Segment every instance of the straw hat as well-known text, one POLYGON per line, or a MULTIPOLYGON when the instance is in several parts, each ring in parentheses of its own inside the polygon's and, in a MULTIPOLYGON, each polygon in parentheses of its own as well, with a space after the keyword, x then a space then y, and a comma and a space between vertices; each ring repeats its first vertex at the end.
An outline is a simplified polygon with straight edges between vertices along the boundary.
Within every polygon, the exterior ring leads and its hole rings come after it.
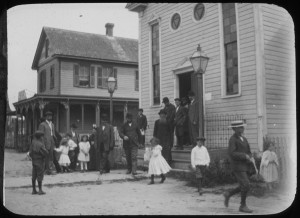
POLYGON ((243 125, 243 127, 247 125, 246 122, 245 124, 243 120, 235 120, 237 121, 232 121, 230 126, 228 126, 232 128, 235 127, 242 127, 243 125))

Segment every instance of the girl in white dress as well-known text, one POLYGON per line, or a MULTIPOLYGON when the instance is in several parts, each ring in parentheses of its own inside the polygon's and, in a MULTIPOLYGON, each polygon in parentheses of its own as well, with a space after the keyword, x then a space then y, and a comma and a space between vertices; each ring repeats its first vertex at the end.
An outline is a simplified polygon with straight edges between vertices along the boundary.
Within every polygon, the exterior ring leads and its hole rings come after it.
POLYGON ((88 141, 88 137, 87 135, 83 135, 79 144, 79 149, 78 160, 80 163, 81 171, 84 172, 87 170, 87 164, 90 160, 89 152, 90 148, 90 143, 88 141))
POLYGON ((70 164, 70 160, 68 155, 69 149, 68 143, 68 139, 64 138, 61 141, 59 148, 54 148, 55 150, 56 151, 61 153, 60 157, 58 162, 61 167, 63 172, 70 172, 69 166, 70 164))
POLYGON ((151 180, 149 184, 149 185, 154 184, 154 175, 161 175, 161 182, 159 183, 163 183, 164 182, 166 178, 165 174, 170 171, 171 168, 164 158, 161 153, 162 149, 162 146, 159 145, 159 139, 154 137, 150 140, 150 141, 152 148, 151 158, 150 158, 148 170, 148 174, 151 175, 151 180))

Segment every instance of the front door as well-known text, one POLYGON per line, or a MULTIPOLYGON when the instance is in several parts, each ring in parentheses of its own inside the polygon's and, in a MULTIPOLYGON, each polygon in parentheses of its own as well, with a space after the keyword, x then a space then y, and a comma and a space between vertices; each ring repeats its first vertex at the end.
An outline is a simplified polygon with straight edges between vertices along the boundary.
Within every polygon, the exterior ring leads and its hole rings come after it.
POLYGON ((198 86, 197 85, 197 79, 194 73, 192 72, 186 72, 188 73, 183 73, 178 75, 179 83, 179 96, 180 98, 187 97, 189 91, 193 91, 195 93, 196 99, 198 98, 197 95, 198 94, 197 91, 198 86))

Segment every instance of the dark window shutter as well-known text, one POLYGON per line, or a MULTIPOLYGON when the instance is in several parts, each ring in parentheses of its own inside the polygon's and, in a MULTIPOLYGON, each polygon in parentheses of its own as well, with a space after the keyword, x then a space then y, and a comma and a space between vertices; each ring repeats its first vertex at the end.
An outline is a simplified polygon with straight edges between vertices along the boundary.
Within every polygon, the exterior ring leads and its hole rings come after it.
POLYGON ((78 65, 74 65, 74 84, 72 85, 76 86, 79 86, 79 66, 78 65))
POLYGON ((113 74, 115 75, 113 75, 116 81, 115 89, 119 88, 118 87, 118 81, 117 77, 118 69, 117 68, 113 68, 113 74))
POLYGON ((100 88, 103 86, 102 81, 102 67, 97 67, 97 87, 101 87, 100 88))
POLYGON ((90 71, 90 87, 95 87, 95 67, 93 66, 91 66, 90 71))

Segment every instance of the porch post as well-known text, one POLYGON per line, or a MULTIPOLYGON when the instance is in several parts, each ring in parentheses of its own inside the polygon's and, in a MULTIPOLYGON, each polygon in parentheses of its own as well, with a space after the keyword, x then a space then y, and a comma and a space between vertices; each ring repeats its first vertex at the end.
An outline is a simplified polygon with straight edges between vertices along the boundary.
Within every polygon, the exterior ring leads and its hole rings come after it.
POLYGON ((61 102, 64 106, 66 110, 66 118, 67 132, 71 131, 70 130, 70 111, 69 107, 70 109, 69 100, 68 100, 64 102, 61 102))
POLYGON ((55 127, 58 132, 59 132, 59 104, 57 104, 56 113, 56 127, 55 127))
POLYGON ((45 105, 49 103, 50 102, 48 102, 41 100, 37 103, 39 103, 40 113, 40 118, 44 117, 43 116, 43 111, 45 107, 45 105))
POLYGON ((197 88, 198 94, 199 110, 198 108, 199 114, 199 135, 200 137, 204 137, 204 118, 203 101, 203 75, 200 73, 198 73, 196 74, 197 78, 197 88))
POLYGON ((23 119, 23 113, 22 115, 23 110, 23 108, 20 114, 21 116, 21 126, 20 141, 21 151, 23 151, 23 146, 24 148, 23 141, 23 130, 24 126, 23 119))
POLYGON ((82 122, 81 126, 83 126, 81 128, 83 131, 84 127, 84 104, 81 104, 82 118, 81 116, 82 122))
POLYGON ((96 126, 98 127, 100 124, 100 102, 98 101, 96 105, 96 111, 95 109, 96 113, 96 126))
POLYGON ((126 115, 128 111, 128 102, 125 102, 124 107, 124 116, 123 121, 124 123, 126 119, 126 115))

